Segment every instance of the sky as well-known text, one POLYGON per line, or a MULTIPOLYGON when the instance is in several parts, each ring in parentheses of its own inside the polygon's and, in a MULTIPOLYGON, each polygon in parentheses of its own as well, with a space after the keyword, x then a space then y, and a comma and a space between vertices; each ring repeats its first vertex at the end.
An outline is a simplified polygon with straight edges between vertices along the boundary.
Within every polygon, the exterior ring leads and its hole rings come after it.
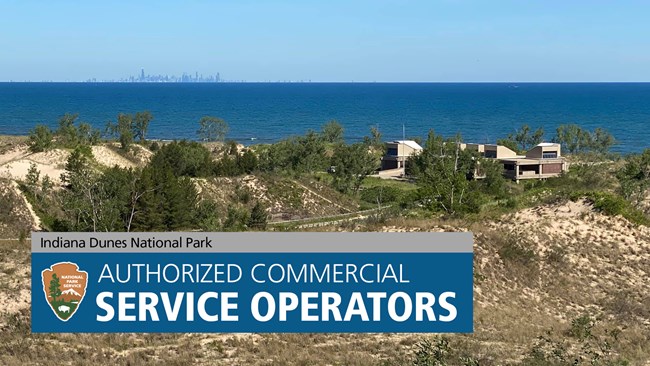
POLYGON ((263 1, 235 0, 230 1, 208 0, 68 1, 0 0, 0 81, 81 81, 93 78, 100 80, 119 79, 141 73, 179 75, 183 73, 220 74, 226 80, 257 81, 425 82, 626 81, 650 81, 650 1, 554 0, 270 0, 263 1))

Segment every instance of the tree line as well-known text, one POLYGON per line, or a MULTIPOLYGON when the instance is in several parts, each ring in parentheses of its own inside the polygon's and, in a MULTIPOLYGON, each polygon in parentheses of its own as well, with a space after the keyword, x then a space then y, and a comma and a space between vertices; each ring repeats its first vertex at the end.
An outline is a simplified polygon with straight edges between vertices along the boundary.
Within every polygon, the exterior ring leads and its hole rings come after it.
MULTIPOLYGON (((222 141, 216 148, 210 149, 205 144, 186 140, 147 145, 155 152, 145 167, 139 168, 102 167, 95 164, 90 146, 101 141, 100 132, 94 129, 90 135, 86 123, 77 123, 78 115, 66 115, 60 119, 60 128, 53 132, 42 126, 37 126, 30 135, 30 150, 42 152, 57 146, 71 149, 61 180, 63 186, 61 190, 53 190, 50 178, 46 176, 41 179, 36 166, 32 164, 23 188, 45 213, 47 225, 58 231, 150 231, 192 229, 223 230, 265 229, 268 216, 262 204, 257 201, 249 211, 230 207, 225 217, 218 217, 216 205, 200 199, 193 178, 232 177, 255 172, 286 174, 299 174, 324 170, 333 164, 340 166, 334 174, 334 186, 343 192, 356 191, 364 178, 378 168, 382 150, 380 133, 375 129, 364 142, 348 145, 344 143, 342 126, 336 120, 325 124, 319 132, 310 131, 303 136, 296 136, 273 144, 261 146, 255 149, 241 147, 232 141, 225 141, 228 126, 223 120, 206 116, 200 121, 197 133, 205 141, 222 141)), ((127 151, 133 143, 145 143, 149 124, 153 118, 149 112, 138 112, 133 115, 119 114, 115 123, 109 123, 106 130, 120 145, 120 149, 127 151)))
MULTIPOLYGON (((551 140, 562 145, 562 150, 569 154, 580 154, 591 153, 606 154, 616 142, 614 138, 609 132, 604 129, 599 127, 591 131, 576 124, 562 124, 557 127, 554 135, 551 140)), ((544 141, 545 132, 542 126, 534 130, 529 125, 525 124, 509 135, 505 138, 497 140, 497 144, 505 146, 516 152, 524 152, 540 143, 544 141)))
MULTIPOLYGON (((229 125, 220 118, 206 116, 200 120, 197 134, 202 141, 220 141, 217 148, 209 149, 207 145, 192 141, 177 141, 149 146, 155 153, 146 167, 139 169, 112 168, 103 170, 92 167, 91 152, 85 147, 100 140, 100 133, 84 123, 77 123, 78 115, 65 115, 59 122, 59 129, 52 133, 57 145, 74 149, 66 166, 64 207, 70 228, 96 230, 176 230, 181 228, 216 227, 213 207, 199 200, 192 178, 231 177, 255 173, 287 174, 296 176, 329 170, 332 186, 343 193, 356 195, 360 191, 365 178, 378 169, 384 149, 380 131, 374 127, 361 142, 346 144, 342 125, 333 120, 323 125, 319 131, 309 130, 303 135, 293 136, 272 144, 262 144, 246 148, 226 139, 229 125)), ((491 159, 484 159, 476 153, 461 148, 461 135, 447 138, 430 131, 421 153, 408 159, 406 174, 416 183, 418 190, 402 198, 401 206, 422 207, 452 215, 478 212, 487 202, 511 202, 513 189, 503 175, 503 167, 491 159), (479 170, 484 179, 472 179, 479 170)), ((560 125, 553 140, 560 143, 568 154, 593 154, 606 157, 616 140, 608 132, 600 128, 590 131, 575 125, 560 125)), ((642 154, 630 155, 616 175, 621 197, 639 208, 650 190, 650 149, 642 154)), ((146 143, 147 130, 153 117, 149 112, 139 112, 132 115, 120 114, 115 123, 109 123, 107 130, 123 149, 128 149, 131 143, 146 143)), ((543 141, 544 131, 525 125, 498 142, 518 151, 523 151, 543 141)), ((261 205, 255 213, 229 210, 226 218, 217 221, 228 224, 220 229, 264 226, 261 205)), ((566 180, 588 182, 587 171, 596 169, 578 165, 566 180)), ((36 192, 42 196, 51 191, 52 182, 48 180, 37 184, 38 178, 31 174, 28 178, 29 186, 41 186, 36 192)), ((38 125, 30 136, 31 149, 49 145, 42 143, 38 125)))

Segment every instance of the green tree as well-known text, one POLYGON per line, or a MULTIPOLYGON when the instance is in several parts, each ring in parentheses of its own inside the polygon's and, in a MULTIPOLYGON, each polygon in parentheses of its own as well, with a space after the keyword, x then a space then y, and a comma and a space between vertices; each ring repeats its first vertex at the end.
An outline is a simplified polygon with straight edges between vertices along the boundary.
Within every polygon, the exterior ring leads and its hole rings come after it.
POLYGON ((292 164, 298 172, 311 172, 323 170, 326 168, 327 160, 325 156, 326 148, 322 141, 314 131, 308 131, 306 135, 297 139, 297 149, 293 151, 294 155, 291 156, 292 164))
POLYGON ((89 158, 87 154, 85 154, 83 148, 77 147, 71 152, 66 161, 65 168, 66 171, 61 175, 61 181, 69 185, 73 185, 75 183, 75 179, 80 178, 86 178, 83 176, 87 176, 89 172, 89 158))
POLYGON ((82 168, 82 173, 72 173, 69 177, 70 184, 66 186, 62 196, 62 208, 71 223, 72 228, 78 231, 126 231, 130 211, 132 184, 135 180, 135 172, 130 169, 123 169, 116 166, 99 173, 86 168, 82 168))
POLYGON ((260 201, 257 201, 251 211, 250 217, 248 219, 247 226, 253 229, 262 230, 266 229, 268 218, 268 214, 263 206, 260 201))
POLYGON ((573 154, 582 153, 591 147, 591 136, 588 131, 575 124, 570 124, 566 125, 559 125, 556 130, 556 135, 553 139, 553 141, 562 145, 563 151, 573 154))
POLYGON ((332 165, 336 167, 333 176, 333 183, 336 189, 342 192, 346 193, 351 191, 357 193, 364 179, 369 175, 379 168, 379 159, 378 155, 372 153, 370 147, 364 143, 356 143, 351 145, 339 145, 336 149, 332 158, 332 165))
POLYGON ((29 136, 29 150, 34 153, 46 151, 50 149, 53 145, 53 136, 52 132, 49 127, 40 124, 30 131, 29 136))
POLYGON ((331 120, 323 125, 321 131, 321 135, 326 143, 343 143, 344 129, 340 123, 335 120, 331 120))
POLYGON ((49 291, 50 295, 52 298, 52 302, 56 302, 58 297, 62 295, 60 287, 60 282, 58 277, 56 273, 53 273, 52 278, 50 281, 49 286, 49 291))
POLYGON ((503 174, 504 169, 503 164, 493 159, 487 159, 483 158, 478 161, 480 169, 484 176, 478 183, 485 193, 498 198, 503 198, 507 197, 508 190, 507 181, 503 174))
POLYGON ((57 135, 59 139, 59 143, 68 148, 73 148, 79 144, 79 136, 75 123, 80 115, 74 114, 67 113, 60 117, 58 122, 59 126, 57 131, 57 135))
POLYGON ((101 138, 101 134, 99 130, 94 128, 89 124, 84 122, 80 122, 78 126, 78 131, 79 143, 83 145, 95 145, 100 142, 101 138))
POLYGON ((209 232, 218 231, 220 227, 218 209, 216 204, 212 201, 204 200, 199 203, 197 207, 196 214, 196 219, 198 227, 203 231, 209 232))
POLYGON ((449 214, 453 214, 471 211, 477 211, 476 202, 476 190, 472 189, 468 178, 474 174, 476 157, 469 151, 461 148, 461 139, 459 135, 452 139, 446 139, 430 130, 429 135, 422 152, 410 158, 407 166, 411 165, 411 172, 417 180, 419 194, 426 205, 432 209, 440 209, 449 214))
POLYGON ((149 165, 143 169, 136 183, 136 191, 141 193, 139 198, 135 203, 131 217, 130 230, 151 231, 164 229, 164 196, 162 192, 162 178, 161 177, 162 171, 149 165))
POLYGON ((28 171, 26 175, 26 181, 29 186, 33 189, 35 189, 38 185, 40 178, 40 172, 37 167, 35 163, 31 162, 28 171))
POLYGON ((228 155, 224 155, 221 159, 214 164, 213 173, 217 176, 233 177, 241 174, 241 170, 238 164, 237 158, 233 159, 228 155))
POLYGON ((604 129, 600 128, 596 128, 591 135, 591 149, 596 152, 602 154, 607 154, 611 148, 616 142, 615 138, 609 132, 604 129))
POLYGON ((133 119, 133 134, 135 139, 139 139, 140 142, 144 142, 146 140, 146 136, 150 122, 153 120, 153 115, 148 111, 141 112, 137 112, 133 119))
POLYGON ((184 177, 174 178, 172 173, 168 172, 162 188, 164 206, 165 210, 165 218, 166 230, 178 230, 191 228, 195 226, 195 220, 194 211, 198 203, 198 195, 195 185, 189 177, 184 177))
POLYGON ((376 149, 383 149, 384 145, 382 139, 382 134, 379 130, 378 128, 374 126, 370 128, 370 136, 368 136, 364 137, 364 142, 369 145, 376 149))
POLYGON ((196 227, 198 217, 195 213, 198 203, 198 193, 194 184, 188 176, 178 177, 169 165, 154 166, 150 164, 143 169, 128 199, 130 205, 134 205, 129 210, 129 230, 140 230, 151 231, 188 229, 196 227))
POLYGON ((365 136, 363 140, 365 144, 369 146, 372 152, 372 153, 376 154, 379 158, 385 154, 386 150, 386 146, 383 142, 381 133, 377 127, 370 127, 370 136, 365 136))
POLYGON ((615 144, 615 139, 609 132, 601 128, 596 128, 592 133, 575 124, 561 125, 557 128, 553 141, 562 145, 563 149, 570 154, 576 154, 590 152, 594 152, 600 154, 607 154, 612 146, 615 144))
POLYGON ((197 177, 209 175, 213 165, 209 150, 203 145, 199 143, 183 140, 179 142, 175 141, 165 145, 158 150, 152 157, 150 162, 150 166, 160 169, 167 167, 171 169, 176 176, 184 176, 197 177))
POLYGON ((538 144, 542 142, 544 134, 544 131, 541 127, 534 131, 532 131, 529 125, 525 124, 512 134, 508 134, 508 139, 516 142, 519 147, 523 152, 538 144))
POLYGON ((247 148, 241 155, 237 155, 237 159, 238 173, 244 173, 249 174, 258 169, 258 159, 256 154, 251 150, 247 148))
POLYGON ((646 149, 642 153, 629 156, 626 160, 626 162, 622 169, 617 173, 617 177, 620 183, 621 192, 624 197, 633 202, 638 208, 647 196, 650 189, 650 149, 646 149))
POLYGON ((227 215, 222 227, 223 231, 231 232, 238 231, 246 231, 249 220, 249 216, 247 210, 240 210, 230 205, 227 210, 227 215))
POLYGON ((261 170, 270 171, 311 172, 325 170, 329 162, 326 156, 326 145, 323 139, 311 129, 306 135, 302 136, 293 137, 268 146, 260 152, 259 162, 261 170))
POLYGON ((54 186, 53 182, 48 175, 46 175, 42 177, 41 182, 41 192, 42 190, 44 196, 48 196, 46 195, 51 191, 54 186))
POLYGON ((197 132, 200 140, 210 142, 219 141, 223 142, 227 133, 228 133, 229 127, 227 123, 223 119, 215 117, 209 116, 205 116, 200 119, 199 124, 200 126, 197 132))
POLYGON ((117 121, 113 123, 109 122, 107 125, 107 130, 110 135, 117 138, 120 143, 122 150, 127 151, 134 140, 134 134, 133 129, 134 123, 134 119, 132 115, 121 113, 119 113, 117 117, 117 121))

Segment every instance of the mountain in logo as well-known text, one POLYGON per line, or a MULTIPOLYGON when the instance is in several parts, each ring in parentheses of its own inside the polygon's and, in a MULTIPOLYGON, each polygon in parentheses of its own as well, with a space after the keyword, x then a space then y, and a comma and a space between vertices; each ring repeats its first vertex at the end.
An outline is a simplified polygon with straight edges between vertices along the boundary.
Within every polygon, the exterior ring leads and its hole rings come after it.
POLYGON ((80 305, 85 295, 88 279, 88 273, 85 271, 80 271, 77 264, 69 262, 61 262, 53 265, 49 268, 42 271, 43 288, 46 300, 55 315, 62 321, 66 321, 72 317, 80 305))
POLYGON ((70 288, 70 289, 62 291, 61 294, 61 299, 64 301, 68 302, 72 302, 74 301, 78 302, 84 297, 72 288, 70 288))
POLYGON ((70 288, 70 289, 63 291, 62 292, 63 295, 73 295, 79 297, 81 297, 81 294, 77 293, 74 289, 70 288))

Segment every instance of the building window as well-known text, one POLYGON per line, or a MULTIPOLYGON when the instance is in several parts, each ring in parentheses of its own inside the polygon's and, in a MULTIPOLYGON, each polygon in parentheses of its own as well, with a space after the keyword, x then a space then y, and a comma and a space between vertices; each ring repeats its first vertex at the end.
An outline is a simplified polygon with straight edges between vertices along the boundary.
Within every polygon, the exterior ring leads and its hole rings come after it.
POLYGON ((396 148, 388 148, 387 151, 387 155, 390 156, 397 156, 398 154, 398 149, 396 148))
POLYGON ((542 158, 546 159, 550 159, 557 158, 557 152, 553 151, 555 152, 543 152, 542 158))
POLYGON ((488 158, 497 158, 497 152, 495 151, 485 151, 484 154, 485 157, 488 158))

